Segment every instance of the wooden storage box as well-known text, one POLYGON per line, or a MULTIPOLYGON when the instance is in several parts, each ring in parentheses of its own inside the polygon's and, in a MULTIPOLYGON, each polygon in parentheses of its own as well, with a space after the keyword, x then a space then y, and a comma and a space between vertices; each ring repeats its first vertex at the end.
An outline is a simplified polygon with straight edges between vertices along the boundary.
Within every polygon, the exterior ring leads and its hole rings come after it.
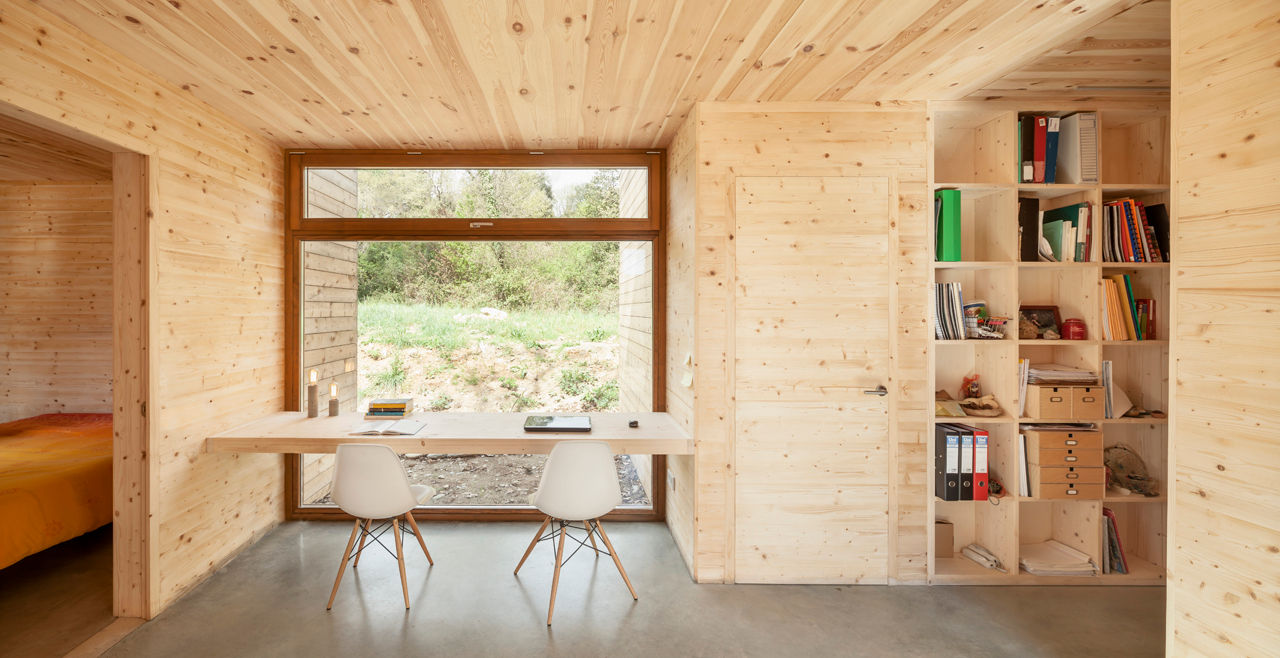
POLYGON ((1053 500, 1064 499, 1078 499, 1101 500, 1105 489, 1105 470, 1103 466, 1103 434, 1097 431, 1040 431, 1030 430, 1026 433, 1031 493, 1032 498, 1053 500))
POLYGON ((1104 397, 1105 387, 1099 386, 1077 386, 1072 389, 1073 394, 1072 403, 1072 418, 1091 419, 1102 419, 1105 414, 1105 404, 1104 397))
POLYGON ((1028 385, 1027 390, 1026 416, 1030 418, 1057 419, 1066 419, 1072 417, 1072 411, 1073 391, 1067 386, 1028 385))
POLYGON ((1105 484, 1105 469, 1100 467, 1034 466, 1031 470, 1031 494, 1034 498, 1051 500, 1060 499, 1084 499, 1097 500, 1102 498, 1105 484))
POLYGON ((1104 393, 1105 387, 1093 385, 1087 386, 1028 385, 1027 392, 1026 417, 1038 419, 1102 419, 1105 411, 1104 393))

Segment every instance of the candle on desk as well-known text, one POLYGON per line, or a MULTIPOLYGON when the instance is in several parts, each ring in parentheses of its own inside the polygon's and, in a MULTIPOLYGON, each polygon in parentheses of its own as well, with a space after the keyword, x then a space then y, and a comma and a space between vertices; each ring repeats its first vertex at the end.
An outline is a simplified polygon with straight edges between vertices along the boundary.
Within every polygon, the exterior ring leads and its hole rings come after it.
POLYGON ((339 408, 338 387, 336 382, 332 382, 330 387, 329 416, 339 416, 339 408))
POLYGON ((314 369, 309 372, 309 383, 307 389, 307 398, 308 402, 307 411, 307 417, 313 418, 318 416, 318 372, 314 369))

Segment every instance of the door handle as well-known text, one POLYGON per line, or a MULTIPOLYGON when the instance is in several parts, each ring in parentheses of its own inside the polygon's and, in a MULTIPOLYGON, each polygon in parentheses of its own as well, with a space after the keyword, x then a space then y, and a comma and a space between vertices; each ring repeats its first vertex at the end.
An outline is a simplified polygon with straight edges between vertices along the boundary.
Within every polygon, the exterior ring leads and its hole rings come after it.
POLYGON ((889 393, 884 385, 880 385, 873 389, 864 389, 863 393, 869 395, 885 396, 889 393))

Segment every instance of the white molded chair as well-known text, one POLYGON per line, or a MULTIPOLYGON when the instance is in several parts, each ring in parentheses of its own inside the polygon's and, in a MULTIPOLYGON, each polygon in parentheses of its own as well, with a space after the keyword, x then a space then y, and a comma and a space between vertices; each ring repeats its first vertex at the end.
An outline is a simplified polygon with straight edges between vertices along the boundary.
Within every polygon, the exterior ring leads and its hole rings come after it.
POLYGON ((397 454, 389 446, 376 444, 342 444, 338 446, 330 497, 342 510, 356 518, 326 609, 331 609, 348 561, 354 556, 352 568, 356 568, 368 537, 381 546, 380 536, 390 529, 394 536, 405 605, 409 609, 409 598, 404 562, 402 532, 406 531, 402 522, 406 520, 431 565, 434 564, 412 512, 416 506, 434 496, 435 490, 427 485, 411 485, 397 454), (352 554, 358 533, 360 535, 359 548, 352 554), (370 531, 373 520, 380 522, 378 527, 370 531))
POLYGON ((622 501, 614 458, 607 443, 596 441, 563 441, 554 446, 546 462, 538 490, 530 497, 530 502, 547 516, 515 569, 516 575, 539 541, 558 539, 547 623, 551 625, 560 571, 565 560, 563 556, 566 535, 583 547, 587 544, 569 534, 568 529, 584 530, 593 550, 598 554, 602 552, 595 543, 594 534, 599 534, 631 594, 634 600, 639 599, 599 519, 619 505, 622 501), (572 525, 573 520, 581 522, 583 527, 572 525), (553 525, 551 531, 543 534, 549 525, 553 525))

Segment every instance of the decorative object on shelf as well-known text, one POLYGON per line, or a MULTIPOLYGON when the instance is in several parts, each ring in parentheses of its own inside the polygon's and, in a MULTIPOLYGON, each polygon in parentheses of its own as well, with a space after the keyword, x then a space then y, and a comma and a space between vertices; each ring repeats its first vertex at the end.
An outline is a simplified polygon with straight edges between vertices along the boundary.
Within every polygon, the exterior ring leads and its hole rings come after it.
POLYGON ((318 374, 316 370, 312 369, 309 373, 309 383, 307 389, 307 418, 314 418, 318 416, 319 401, 318 394, 318 374))
POLYGON ((959 401, 954 400, 946 391, 941 389, 935 392, 935 416, 942 417, 964 417, 967 415, 961 406, 959 401))
POLYGON ((959 396, 961 399, 981 397, 981 388, 979 382, 979 375, 973 374, 963 378, 959 396))
POLYGON ((1062 329, 1062 338, 1066 340, 1087 340, 1087 332, 1085 324, 1080 318, 1068 318, 1063 322, 1062 329))
POLYGON ((1149 476, 1144 460, 1132 448, 1125 444, 1117 444, 1104 449, 1104 463, 1106 467, 1107 484, 1110 489, 1119 489, 1124 495, 1130 492, 1149 497, 1159 496, 1159 483, 1149 476))
POLYGON ((1019 339, 1059 339, 1061 335, 1060 330, 1061 322, 1057 306, 1044 306, 1022 305, 1019 310, 1019 339))
POLYGON ((998 417, 1004 412, 995 399, 994 395, 989 394, 981 397, 971 397, 963 399, 959 403, 965 414, 969 416, 984 417, 998 417))
POLYGON ((985 300, 974 300, 963 304, 963 313, 966 338, 975 339, 1004 339, 1004 327, 1007 323, 1008 318, 990 315, 985 300))
POLYGON ((329 410, 329 416, 339 416, 339 408, 338 387, 336 382, 332 382, 330 388, 330 396, 328 408, 329 410))

